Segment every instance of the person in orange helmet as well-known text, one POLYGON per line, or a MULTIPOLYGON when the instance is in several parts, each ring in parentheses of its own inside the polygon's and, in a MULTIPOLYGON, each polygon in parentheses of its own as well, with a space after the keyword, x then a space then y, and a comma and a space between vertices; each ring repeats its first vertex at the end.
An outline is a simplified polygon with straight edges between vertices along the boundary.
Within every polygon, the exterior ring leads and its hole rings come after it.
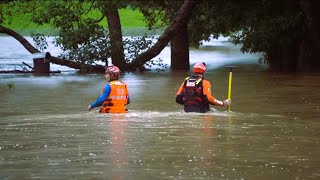
POLYGON ((105 76, 107 83, 103 89, 102 93, 101 94, 97 99, 97 100, 88 106, 88 110, 90 111, 94 108, 102 105, 102 106, 99 112, 102 113, 123 113, 127 112, 127 108, 126 107, 130 102, 130 100, 127 85, 123 82, 119 81, 120 71, 120 69, 116 66, 112 65, 108 67, 107 68, 105 72, 105 76))
POLYGON ((204 79, 204 73, 206 72, 207 68, 205 63, 203 62, 199 62, 194 65, 193 70, 193 74, 195 74, 191 77, 187 77, 181 85, 176 95, 176 102, 179 104, 184 105, 184 111, 187 112, 199 112, 204 113, 210 111, 210 104, 212 105, 225 106, 230 106, 231 104, 231 100, 227 99, 223 101, 221 101, 215 98, 211 93, 211 86, 210 82, 204 79))

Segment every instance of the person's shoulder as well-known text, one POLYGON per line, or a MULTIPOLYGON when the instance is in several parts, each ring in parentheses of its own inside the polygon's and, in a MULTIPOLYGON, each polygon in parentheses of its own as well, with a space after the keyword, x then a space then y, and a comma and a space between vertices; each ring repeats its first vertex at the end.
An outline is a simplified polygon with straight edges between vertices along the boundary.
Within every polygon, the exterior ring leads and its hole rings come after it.
POLYGON ((128 85, 124 82, 119 80, 119 82, 125 85, 128 85))
POLYGON ((209 84, 210 85, 211 84, 208 80, 204 79, 202 79, 203 84, 209 84))
POLYGON ((108 92, 111 88, 111 87, 110 83, 106 83, 108 84, 105 84, 103 88, 103 92, 108 92))
POLYGON ((104 89, 109 88, 112 86, 110 85, 112 84, 108 83, 106 85, 105 83, 104 89))
POLYGON ((119 80, 115 80, 113 81, 112 81, 108 84, 113 85, 123 85, 127 86, 128 85, 124 82, 119 80))

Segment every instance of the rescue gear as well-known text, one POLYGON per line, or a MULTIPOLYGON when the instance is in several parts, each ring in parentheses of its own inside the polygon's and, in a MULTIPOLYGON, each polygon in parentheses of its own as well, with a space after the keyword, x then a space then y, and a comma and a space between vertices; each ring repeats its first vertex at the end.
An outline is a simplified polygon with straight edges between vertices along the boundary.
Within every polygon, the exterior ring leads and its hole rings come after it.
POLYGON ((127 111, 126 106, 128 103, 128 90, 126 84, 118 80, 110 81, 111 91, 108 97, 103 103, 102 107, 99 112, 102 113, 124 113, 127 111))
POLYGON ((105 72, 106 75, 107 73, 111 75, 110 76, 111 80, 115 80, 119 79, 120 72, 121 72, 119 68, 117 66, 111 65, 112 66, 108 66, 105 72))
MULTIPOLYGON (((184 108, 186 112, 205 112, 209 111, 209 106, 207 96, 203 94, 203 82, 202 78, 198 77, 194 77, 190 78, 188 76, 185 80, 184 85, 183 92, 182 90, 184 108)), ((181 102, 181 96, 180 99, 176 99, 176 101, 181 102)))
MULTIPOLYGON (((194 65, 193 70, 194 74, 192 78, 186 78, 179 88, 176 94, 176 102, 179 104, 184 105, 184 111, 187 112, 200 112, 204 113, 208 111, 210 111, 210 105, 214 105, 223 106, 224 102, 217 99, 211 94, 211 84, 208 80, 204 79, 204 74, 207 70, 206 64, 203 62, 199 62, 194 65)), ((225 101, 225 105, 229 104, 229 101, 225 101)))
POLYGON ((193 68, 193 72, 196 74, 204 74, 206 71, 207 70, 206 65, 204 62, 199 62, 195 64, 193 68))

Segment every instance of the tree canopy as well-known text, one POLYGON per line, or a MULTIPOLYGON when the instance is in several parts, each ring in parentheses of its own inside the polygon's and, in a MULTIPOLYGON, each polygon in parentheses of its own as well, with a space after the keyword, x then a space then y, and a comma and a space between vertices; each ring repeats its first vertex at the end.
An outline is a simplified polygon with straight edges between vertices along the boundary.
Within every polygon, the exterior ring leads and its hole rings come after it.
POLYGON ((311 0, 290 0, 276 1, 246 0, 242 1, 228 0, 216 0, 212 1, 200 0, 196 1, 192 0, 162 1, 152 0, 148 1, 128 0, 118 1, 114 0, 102 1, 82 0, 74 1, 32 1, 8 0, 1 3, 0 12, 0 25, 7 24, 15 14, 30 14, 32 22, 42 26, 51 22, 58 30, 57 44, 61 46, 64 51, 61 58, 83 64, 93 64, 99 61, 107 62, 112 56, 113 63, 118 63, 123 69, 138 69, 153 59, 183 28, 186 22, 188 34, 183 35, 188 37, 190 45, 199 46, 202 40, 207 40, 211 37, 217 38, 221 35, 230 36, 233 42, 242 45, 242 52, 254 53, 259 52, 264 54, 260 62, 269 64, 270 70, 288 72, 308 72, 320 70, 318 55, 320 48, 319 2, 311 0), (130 41, 122 40, 121 23, 116 11, 122 8, 130 8, 138 10, 143 14, 148 28, 166 28, 155 43, 143 37, 130 41), (107 21, 108 27, 102 25, 101 21, 107 21))

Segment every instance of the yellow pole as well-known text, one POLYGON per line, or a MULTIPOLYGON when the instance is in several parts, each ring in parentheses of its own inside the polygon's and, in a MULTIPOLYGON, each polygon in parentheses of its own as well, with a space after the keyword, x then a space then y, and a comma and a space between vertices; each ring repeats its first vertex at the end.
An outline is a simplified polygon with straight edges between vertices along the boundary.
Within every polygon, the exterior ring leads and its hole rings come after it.
MULTIPOLYGON (((231 94, 232 80, 232 69, 229 73, 229 78, 228 93, 228 99, 231 99, 231 94)), ((228 112, 230 112, 231 108, 231 104, 229 107, 228 105, 228 112)))
MULTIPOLYGON (((232 68, 236 67, 234 66, 227 66, 225 67, 229 69, 229 77, 228 92, 228 99, 231 100, 231 96, 232 82, 232 68)), ((228 107, 227 111, 230 112, 231 110, 231 105, 229 106, 228 107)))

